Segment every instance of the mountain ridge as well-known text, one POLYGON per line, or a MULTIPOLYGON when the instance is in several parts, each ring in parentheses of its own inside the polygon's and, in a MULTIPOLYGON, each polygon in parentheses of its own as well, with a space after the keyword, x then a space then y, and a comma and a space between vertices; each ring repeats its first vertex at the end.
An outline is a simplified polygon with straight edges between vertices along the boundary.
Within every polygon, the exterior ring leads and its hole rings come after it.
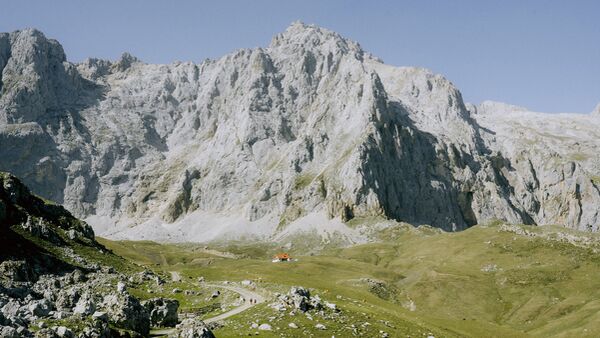
POLYGON ((540 224, 560 223, 573 228, 597 231, 600 216, 592 210, 600 200, 593 178, 597 167, 572 161, 576 169, 559 174, 559 182, 572 178, 573 183, 562 189, 548 179, 559 201, 546 211, 544 203, 549 199, 534 181, 538 171, 553 171, 536 162, 536 167, 512 167, 519 154, 505 155, 492 122, 482 125, 486 104, 475 107, 464 103, 460 92, 448 79, 420 68, 388 66, 361 49, 358 44, 320 27, 295 22, 284 32, 275 36, 267 48, 241 49, 218 59, 199 63, 146 64, 126 53, 116 62, 94 59, 71 65, 55 43, 32 30, 0 35, 0 68, 2 75, 0 106, 0 141, 10 146, 0 150, 0 169, 18 174, 39 194, 63 204, 77 216, 86 218, 101 235, 120 238, 205 241, 219 238, 270 237, 289 226, 304 231, 332 230, 352 242, 363 238, 343 225, 352 218, 380 217, 454 230, 497 219, 515 223, 540 224))

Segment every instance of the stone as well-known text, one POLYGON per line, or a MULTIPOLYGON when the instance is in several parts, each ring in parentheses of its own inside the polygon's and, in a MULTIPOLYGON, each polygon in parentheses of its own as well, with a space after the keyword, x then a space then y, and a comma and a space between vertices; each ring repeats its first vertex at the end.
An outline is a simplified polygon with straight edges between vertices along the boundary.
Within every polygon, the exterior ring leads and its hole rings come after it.
POLYGON ((149 315, 138 299, 126 293, 124 294, 110 294, 105 296, 101 305, 100 308, 107 313, 109 320, 117 325, 117 326, 135 331, 143 335, 147 335, 149 333, 150 325, 150 320, 149 315))
POLYGON ((58 326, 60 327, 56 328, 56 334, 60 337, 69 338, 73 338, 74 336, 73 332, 68 328, 64 326, 58 326))
POLYGON ((81 296, 81 292, 78 286, 73 286, 66 289, 61 290, 59 293, 55 303, 56 308, 59 310, 71 311, 73 307, 77 304, 77 302, 81 296))
POLYGON ((124 282, 120 281, 117 284, 117 292, 120 293, 125 293, 127 289, 126 284, 124 282))
POLYGON ((106 312, 98 311, 97 311, 92 314, 92 318, 95 320, 96 320, 104 322, 108 322, 108 316, 106 312))
POLYGON ((53 306, 48 300, 44 299, 40 300, 38 300, 30 302, 28 306, 29 311, 34 315, 38 317, 43 317, 48 316, 53 306))
POLYGON ((315 325, 315 328, 319 330, 326 330, 326 326, 322 324, 319 323, 315 325))
POLYGON ((146 309, 147 312, 149 313, 151 325, 158 327, 175 327, 178 322, 178 313, 179 303, 177 300, 164 298, 154 298, 149 300, 143 301, 142 304, 146 309))
POLYGON ((94 300, 92 296, 88 294, 84 294, 78 301, 76 305, 73 309, 74 314, 90 315, 94 313, 96 309, 96 305, 94 300))
POLYGON ((292 322, 288 324, 289 329, 290 328, 297 329, 298 327, 298 325, 292 322))
POLYGON ((30 281, 35 278, 33 273, 30 268, 24 260, 5 260, 0 263, 0 275, 11 280, 16 281, 30 281))
POLYGON ((72 314, 70 312, 64 311, 56 311, 53 316, 56 319, 64 319, 70 317, 72 314))
POLYGON ((20 338, 21 336, 17 331, 15 328, 8 326, 0 326, 0 337, 7 338, 20 338))
POLYGON ((258 326, 258 330, 267 331, 271 331, 272 329, 271 325, 269 324, 263 323, 258 326))
POLYGON ((176 327, 175 331, 169 335, 169 337, 186 338, 213 338, 215 337, 211 330, 207 327, 205 323, 197 319, 189 318, 184 320, 179 324, 176 327))
POLYGON ((293 305, 295 308, 304 312, 308 311, 311 307, 310 298, 310 293, 308 289, 301 287, 292 287, 288 295, 292 298, 293 305))

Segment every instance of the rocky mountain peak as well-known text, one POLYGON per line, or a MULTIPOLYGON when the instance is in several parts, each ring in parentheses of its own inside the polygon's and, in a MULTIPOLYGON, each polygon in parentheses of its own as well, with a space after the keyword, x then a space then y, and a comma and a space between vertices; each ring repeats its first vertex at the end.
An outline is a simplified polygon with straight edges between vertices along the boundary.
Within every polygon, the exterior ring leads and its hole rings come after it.
POLYGON ((119 71, 124 71, 131 67, 132 65, 136 63, 140 63, 141 61, 136 57, 127 52, 124 52, 119 59, 115 62, 113 66, 119 71))
POLYGON ((285 54, 300 54, 306 51, 326 56, 330 58, 337 55, 351 55, 360 60, 363 58, 364 52, 358 43, 345 38, 335 32, 313 25, 304 24, 298 20, 289 26, 283 33, 276 35, 273 39, 268 49, 285 54))
POLYGON ((76 99, 72 95, 78 85, 79 76, 72 65, 66 62, 66 57, 62 46, 55 40, 46 38, 43 33, 35 29, 26 29, 8 34, 0 35, 0 70, 2 75, 0 82, 1 91, 0 102, 0 121, 7 123, 17 123, 35 120, 49 111, 57 110, 59 106, 71 103, 76 99))
MULTIPOLYGON (((546 196, 540 186, 559 186, 554 180, 565 180, 563 166, 547 169, 542 162, 526 162, 511 141, 512 131, 507 128, 507 142, 501 143, 502 128, 513 122, 495 123, 498 118, 523 109, 489 101, 467 112, 460 91, 445 77, 420 68, 388 66, 363 52, 359 45, 327 29, 296 22, 274 38, 268 48, 245 49, 198 65, 191 63, 149 65, 126 53, 116 62, 93 59, 74 65, 65 61, 61 46, 37 32, 0 34, 0 60, 3 68, 0 117, 0 169, 16 173, 39 194, 63 204, 77 216, 84 217, 104 236, 142 239, 208 241, 223 236, 284 237, 300 230, 344 229, 344 236, 360 236, 343 224, 350 219, 378 216, 454 230, 495 218, 517 223, 566 223, 572 227, 597 229, 600 222, 591 207, 599 195, 581 169, 571 188, 554 192, 566 201, 548 211, 543 207, 546 196), (573 191, 580 191, 582 208, 567 208, 576 204, 573 191), (482 129, 478 123, 490 123, 482 129)), ((564 155, 564 161, 588 156, 583 148, 578 153, 564 155)), ((584 138, 573 145, 592 144, 584 138)))

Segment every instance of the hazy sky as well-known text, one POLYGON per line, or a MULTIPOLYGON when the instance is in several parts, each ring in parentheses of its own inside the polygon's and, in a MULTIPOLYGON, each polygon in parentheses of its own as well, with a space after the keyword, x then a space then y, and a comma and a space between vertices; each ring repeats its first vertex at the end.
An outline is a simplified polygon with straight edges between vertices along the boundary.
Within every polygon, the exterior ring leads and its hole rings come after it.
POLYGON ((89 56, 114 59, 126 50, 146 62, 165 63, 177 60, 198 62, 206 58, 216 58, 237 48, 267 46, 273 35, 282 31, 294 20, 317 24, 357 41, 368 51, 392 65, 425 67, 443 74, 458 86, 466 101, 476 103, 489 99, 525 106, 533 110, 551 112, 590 112, 600 100, 600 1, 483 1, 425 1, 308 1, 261 0, 235 1, 58 1, 0 0, 0 31, 6 32, 26 27, 35 27, 61 42, 70 61, 80 61, 89 56))

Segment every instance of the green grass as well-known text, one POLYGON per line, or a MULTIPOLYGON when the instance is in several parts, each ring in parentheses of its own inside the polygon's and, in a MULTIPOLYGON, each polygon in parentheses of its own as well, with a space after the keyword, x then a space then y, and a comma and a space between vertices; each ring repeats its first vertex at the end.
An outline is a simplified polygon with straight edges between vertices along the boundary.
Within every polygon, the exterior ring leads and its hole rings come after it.
MULTIPOLYGON (((210 264, 194 264, 193 246, 144 244, 147 251, 129 250, 134 242, 103 242, 117 252, 141 263, 155 263, 157 252, 169 256, 179 252, 187 264, 172 258, 161 262, 157 268, 168 270, 176 268, 182 275, 194 278, 201 275, 211 281, 254 279, 262 289, 272 292, 285 292, 292 284, 308 287, 328 301, 334 302, 342 309, 341 318, 309 320, 304 317, 286 315, 282 317, 269 308, 255 308, 231 318, 226 326, 215 331, 218 336, 238 336, 255 332, 250 324, 266 322, 281 329, 268 333, 261 332, 261 336, 335 335, 343 337, 351 335, 350 326, 368 322, 372 325, 361 329, 362 336, 378 336, 381 329, 393 336, 419 336, 431 332, 437 337, 467 336, 476 337, 517 337, 521 336, 594 337, 600 335, 600 289, 596 280, 600 269, 600 254, 597 248, 586 248, 540 237, 525 236, 502 230, 497 223, 489 226, 477 226, 459 233, 445 233, 429 227, 414 228, 404 225, 388 229, 379 236, 385 241, 344 248, 329 248, 314 256, 303 256, 302 249, 292 250, 299 261, 290 263, 276 264, 270 262, 269 256, 280 248, 274 245, 250 244, 218 248, 223 251, 229 249, 245 257, 236 259, 213 257, 210 264), (387 294, 368 285, 363 278, 375 279, 384 283, 387 294), (329 327, 323 332, 313 329, 318 320, 329 327), (301 329, 288 329, 289 321, 298 324, 301 329), (493 265, 497 268, 485 271, 484 267, 493 265), (395 323, 392 328, 384 322, 395 323), (411 301, 416 308, 410 309, 411 301)), ((540 234, 551 233, 555 228, 522 227, 528 231, 540 234)))
POLYGON ((295 177, 294 186, 294 190, 301 190, 309 186, 315 178, 315 175, 314 175, 310 173, 300 173, 295 177))
POLYGON ((589 157, 590 156, 584 153, 573 153, 572 155, 571 153, 570 159, 574 161, 579 162, 586 161, 589 157))

